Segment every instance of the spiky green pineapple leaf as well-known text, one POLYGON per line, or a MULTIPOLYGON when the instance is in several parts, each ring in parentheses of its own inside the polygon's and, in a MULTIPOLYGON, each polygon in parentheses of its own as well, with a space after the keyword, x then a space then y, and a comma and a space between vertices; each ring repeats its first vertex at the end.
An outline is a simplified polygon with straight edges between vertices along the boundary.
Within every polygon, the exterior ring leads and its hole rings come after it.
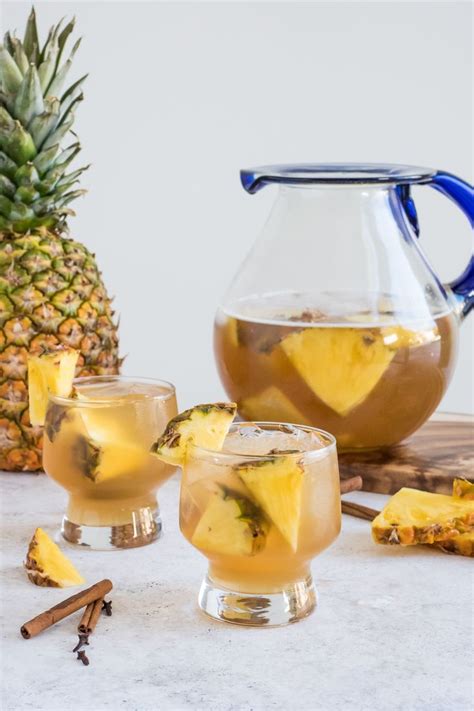
POLYGON ((39 115, 34 118, 30 124, 29 129, 34 141, 38 148, 42 148, 43 144, 55 129, 60 118, 60 101, 56 98, 48 98, 45 102, 45 110, 39 115))
POLYGON ((23 43, 23 48, 28 58, 29 62, 36 63, 39 55, 39 42, 36 19, 36 15, 34 7, 32 7, 27 23, 23 43))
POLYGON ((15 61, 23 76, 27 73, 29 66, 28 58, 20 41, 16 37, 12 37, 11 41, 13 49, 13 56, 15 61))
POLYGON ((15 93, 20 86, 23 80, 23 76, 20 70, 12 56, 5 48, 4 46, 0 46, 0 73, 2 86, 5 91, 11 93, 15 93))

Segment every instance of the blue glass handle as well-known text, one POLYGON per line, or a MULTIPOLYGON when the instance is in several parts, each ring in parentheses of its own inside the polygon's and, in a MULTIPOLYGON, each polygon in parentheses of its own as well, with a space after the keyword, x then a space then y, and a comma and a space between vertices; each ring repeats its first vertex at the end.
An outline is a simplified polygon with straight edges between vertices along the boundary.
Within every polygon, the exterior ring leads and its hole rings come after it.
MULTIPOLYGON (((474 188, 456 176, 442 171, 437 171, 429 180, 426 184, 432 187, 453 201, 464 213, 469 220, 472 227, 474 223, 474 188)), ((448 284, 459 303, 461 315, 464 317, 469 313, 474 306, 474 256, 472 256, 464 272, 457 278, 448 284)))

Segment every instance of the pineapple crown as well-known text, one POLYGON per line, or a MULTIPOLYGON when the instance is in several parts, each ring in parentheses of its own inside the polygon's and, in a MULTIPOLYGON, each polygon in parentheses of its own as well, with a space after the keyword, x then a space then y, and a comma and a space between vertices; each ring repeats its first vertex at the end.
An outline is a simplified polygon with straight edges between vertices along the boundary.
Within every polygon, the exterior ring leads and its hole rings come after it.
POLYGON ((87 74, 65 89, 64 84, 81 40, 77 40, 66 60, 61 62, 67 41, 74 28, 74 18, 62 28, 63 20, 51 28, 44 46, 40 49, 35 12, 33 7, 27 22, 23 42, 7 31, 3 43, 0 47, 0 237, 13 233, 25 233, 32 229, 44 227, 59 232, 65 229, 67 216, 75 213, 67 205, 86 191, 74 188, 80 175, 89 165, 68 173, 68 167, 81 149, 77 140, 65 148, 61 148, 61 142, 71 130, 77 105, 83 99, 82 86, 87 74))

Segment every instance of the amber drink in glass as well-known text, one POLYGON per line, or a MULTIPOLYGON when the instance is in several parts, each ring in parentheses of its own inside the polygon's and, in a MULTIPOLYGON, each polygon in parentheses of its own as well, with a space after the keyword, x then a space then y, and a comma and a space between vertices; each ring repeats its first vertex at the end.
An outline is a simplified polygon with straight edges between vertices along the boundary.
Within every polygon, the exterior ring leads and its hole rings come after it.
POLYGON ((222 450, 217 452, 191 446, 183 470, 180 509, 180 524, 184 537, 209 560, 209 570, 200 590, 199 605, 204 612, 217 619, 237 624, 259 626, 275 626, 297 621, 312 612, 317 602, 310 567, 312 559, 333 542, 339 533, 341 516, 338 467, 335 443, 333 436, 315 428, 275 423, 237 423, 231 427, 222 450))
POLYGON ((69 542, 99 549, 130 548, 150 543, 159 537, 162 525, 155 491, 173 474, 174 468, 159 461, 149 454, 151 444, 177 410, 174 386, 166 382, 152 379, 101 376, 75 380, 73 394, 70 398, 50 397, 45 423, 43 462, 46 473, 69 493, 67 510, 62 522, 62 535, 69 542))

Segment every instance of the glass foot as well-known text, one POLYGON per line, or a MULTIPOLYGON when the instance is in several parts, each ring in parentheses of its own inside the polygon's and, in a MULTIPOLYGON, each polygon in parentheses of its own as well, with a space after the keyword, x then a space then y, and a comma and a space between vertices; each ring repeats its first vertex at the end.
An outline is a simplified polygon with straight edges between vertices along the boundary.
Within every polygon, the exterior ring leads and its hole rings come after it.
POLYGON ((198 601, 200 609, 214 619, 240 625, 273 627, 293 623, 307 616, 316 608, 316 593, 311 577, 287 586, 279 592, 269 593, 251 593, 237 592, 215 585, 210 578, 206 577, 201 586, 198 601))
POLYGON ((70 543, 96 550, 111 550, 132 548, 147 545, 155 541, 160 537, 162 530, 162 522, 158 509, 152 509, 147 507, 130 512, 130 519, 129 523, 118 525, 93 526, 76 523, 64 516, 61 528, 61 536, 70 543))

